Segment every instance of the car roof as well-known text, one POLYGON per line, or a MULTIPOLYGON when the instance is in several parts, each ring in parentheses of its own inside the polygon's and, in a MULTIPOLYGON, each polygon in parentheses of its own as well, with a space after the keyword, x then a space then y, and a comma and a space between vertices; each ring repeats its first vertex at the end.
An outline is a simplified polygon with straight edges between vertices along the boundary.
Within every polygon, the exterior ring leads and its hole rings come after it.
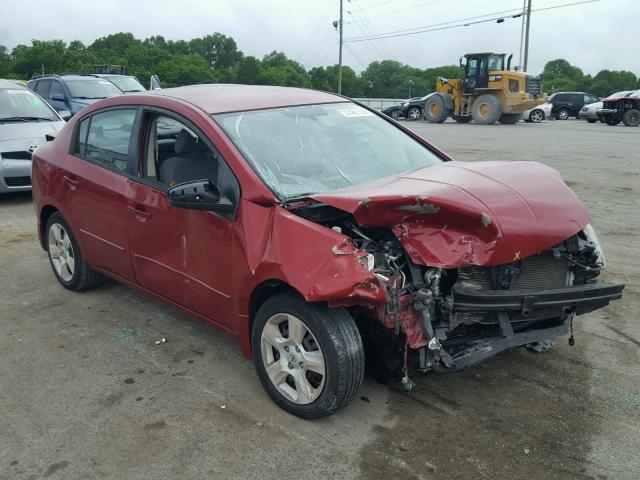
POLYGON ((111 74, 90 74, 96 77, 104 78, 115 77, 135 78, 135 77, 131 75, 111 74))
POLYGON ((205 84, 155 90, 145 94, 177 98, 193 104, 201 108, 210 114, 264 109, 315 104, 349 102, 349 99, 333 94, 316 90, 291 87, 227 84, 205 84))

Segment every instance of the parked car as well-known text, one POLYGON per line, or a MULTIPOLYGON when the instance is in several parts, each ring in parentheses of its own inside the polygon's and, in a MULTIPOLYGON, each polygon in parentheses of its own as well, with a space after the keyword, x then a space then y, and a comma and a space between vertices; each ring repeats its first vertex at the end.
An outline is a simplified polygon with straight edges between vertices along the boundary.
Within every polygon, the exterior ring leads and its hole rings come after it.
POLYGON ((539 123, 546 119, 552 118, 552 113, 551 115, 553 105, 549 102, 546 102, 540 105, 539 105, 532 109, 524 111, 522 115, 522 119, 526 122, 533 123, 539 123))
MULTIPOLYGON (((600 111, 603 106, 603 101, 599 101, 584 106, 579 113, 579 118, 587 120, 590 123, 594 123, 601 119, 601 115, 600 111)), ((620 91, 613 94, 606 98, 616 98, 623 97, 629 95, 633 91, 620 91)))
POLYGON ((146 91, 145 87, 141 84, 135 76, 114 74, 92 74, 98 78, 102 78, 111 82, 123 92, 126 93, 134 93, 142 92, 146 91))
POLYGON ((631 126, 636 127, 640 125, 640 90, 636 90, 623 97, 609 97, 603 101, 603 107, 600 111, 603 121, 609 125, 617 125, 622 121, 625 126, 631 126))
POLYGON ((598 309, 621 296, 623 285, 595 281, 605 264, 602 249, 586 208, 555 170, 535 162, 457 162, 406 128, 385 120, 382 114, 330 93, 287 87, 227 85, 198 85, 116 97, 97 102, 73 117, 55 139, 40 147, 33 159, 34 200, 41 246, 47 251, 55 277, 66 289, 81 290, 97 286, 103 274, 159 298, 239 338, 245 355, 252 356, 262 386, 277 405, 296 415, 311 419, 331 414, 351 403, 363 379, 366 343, 370 365, 405 376, 409 373, 464 369, 509 348, 540 343, 569 332, 575 316, 598 309))
POLYGON ((423 118, 426 99, 432 94, 422 97, 415 97, 410 99, 398 106, 387 107, 381 111, 394 119, 400 118, 405 118, 414 121, 423 118))
MULTIPOLYGON (((31 189, 31 158, 33 153, 45 139, 45 135, 50 134, 55 135, 65 124, 63 118, 56 112, 39 96, 24 86, 12 80, 0 80, 0 193, 23 191, 31 189)), ((65 116, 69 116, 67 111, 65 116)))
POLYGON ((559 92, 553 94, 548 100, 553 104, 552 111, 552 116, 559 120, 565 120, 571 117, 578 117, 580 111, 585 104, 590 104, 599 101, 598 98, 590 94, 582 92, 559 92))
POLYGON ((27 86, 50 104, 56 111, 69 111, 73 115, 88 105, 105 98, 122 95, 123 91, 111 82, 95 75, 88 74, 86 75, 50 75, 34 78, 28 82, 27 86))

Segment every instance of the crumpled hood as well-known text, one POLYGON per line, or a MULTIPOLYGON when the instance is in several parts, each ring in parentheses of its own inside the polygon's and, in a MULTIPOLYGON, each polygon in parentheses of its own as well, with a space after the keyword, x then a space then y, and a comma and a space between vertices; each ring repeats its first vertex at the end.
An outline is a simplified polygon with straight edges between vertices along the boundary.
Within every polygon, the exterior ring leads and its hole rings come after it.
POLYGON ((589 221, 589 215, 585 206, 567 186, 557 171, 536 162, 468 162, 450 161, 411 172, 323 194, 313 195, 313 199, 352 213, 359 226, 389 227, 399 239, 414 262, 444 268, 455 268, 467 265, 500 265, 524 258, 553 246, 579 232, 589 221))

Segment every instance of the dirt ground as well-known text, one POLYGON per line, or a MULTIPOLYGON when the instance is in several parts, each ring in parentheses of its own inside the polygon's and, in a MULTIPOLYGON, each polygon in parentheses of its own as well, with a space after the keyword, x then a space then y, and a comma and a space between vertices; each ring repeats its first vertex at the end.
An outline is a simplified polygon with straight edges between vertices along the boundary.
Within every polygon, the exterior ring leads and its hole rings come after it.
POLYGON ((37 245, 33 208, 29 194, 0 197, 0 479, 115 479, 200 478, 451 479, 457 478, 640 479, 640 235, 640 130, 570 120, 506 126, 406 123, 459 160, 537 160, 558 169, 589 208, 609 260, 604 279, 627 283, 624 298, 605 309, 576 318, 576 346, 561 338, 549 353, 535 354, 519 348, 463 373, 417 378, 417 389, 407 396, 396 384, 380 385, 368 377, 352 406, 329 418, 312 422, 300 420, 279 410, 262 391, 250 361, 244 359, 235 340, 175 310, 115 283, 81 294, 65 291, 55 280, 44 252, 37 245), (169 341, 157 347, 154 342, 163 336, 169 341))

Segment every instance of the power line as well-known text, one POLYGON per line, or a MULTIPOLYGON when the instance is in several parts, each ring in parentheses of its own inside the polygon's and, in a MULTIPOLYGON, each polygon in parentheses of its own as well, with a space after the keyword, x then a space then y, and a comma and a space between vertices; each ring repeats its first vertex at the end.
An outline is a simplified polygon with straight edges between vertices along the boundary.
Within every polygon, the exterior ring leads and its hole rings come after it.
MULTIPOLYGON (((460 23, 439 28, 430 28, 476 18, 481 18, 490 15, 490 14, 458 20, 408 29, 403 30, 406 33, 395 33, 403 31, 401 30, 394 32, 387 32, 376 36, 362 37, 357 37, 346 39, 345 42, 358 42, 376 40, 412 35, 468 26, 500 20, 504 20, 505 16, 500 16, 476 21, 474 22, 460 23), (421 28, 424 30, 418 30, 421 28), (408 31, 410 30, 418 31, 408 31)), ((532 9, 531 12, 543 11, 583 4, 598 2, 599 0, 584 0, 582 1, 542 8, 532 9)), ((512 19, 521 17, 522 13, 519 9, 512 9, 504 12, 512 12, 517 11, 521 13, 509 15, 512 19)))
POLYGON ((392 15, 399 13, 417 8, 424 6, 430 5, 438 2, 442 0, 430 0, 430 1, 419 4, 404 8, 385 13, 380 14, 370 17, 368 17, 368 20, 370 20, 387 16, 392 15))
POLYGON ((398 0, 386 0, 388 1, 381 2, 377 4, 368 6, 366 7, 360 7, 360 9, 361 11, 366 10, 368 10, 372 8, 377 8, 377 7, 385 5, 396 1, 398 0))
POLYGON ((328 3, 327 6, 323 12, 318 18, 318 20, 315 26, 298 52, 295 58, 301 58, 308 50, 316 39, 315 36, 321 32, 323 24, 328 21, 328 17, 330 14, 333 6, 332 3, 328 3))
MULTIPOLYGON (((355 18, 356 16, 362 20, 352 22, 358 30, 359 30, 363 33, 365 37, 370 36, 377 36, 378 34, 374 31, 372 26, 367 19, 366 14, 362 13, 359 5, 355 5, 356 9, 352 12, 347 12, 355 18), (362 22, 362 27, 359 23, 362 22)), ((388 47, 381 41, 371 42, 371 46, 376 52, 377 58, 381 60, 385 57, 394 58, 388 47)))

